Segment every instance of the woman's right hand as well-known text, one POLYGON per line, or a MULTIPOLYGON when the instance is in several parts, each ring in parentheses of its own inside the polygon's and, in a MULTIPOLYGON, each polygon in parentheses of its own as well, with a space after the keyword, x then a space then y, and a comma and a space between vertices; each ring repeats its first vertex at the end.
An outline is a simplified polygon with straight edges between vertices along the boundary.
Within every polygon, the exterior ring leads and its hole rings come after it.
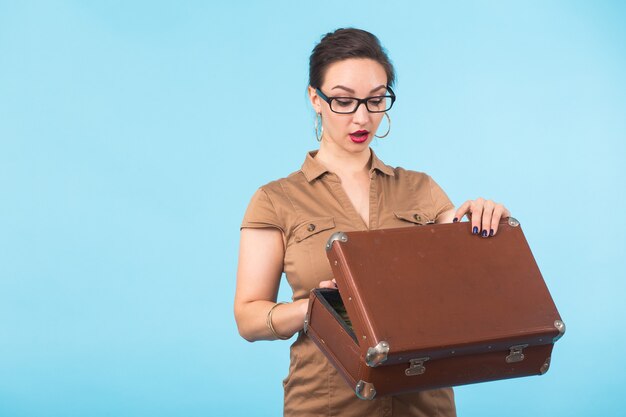
POLYGON ((320 288, 324 288, 337 289, 337 287, 336 280, 334 279, 331 280, 321 281, 318 287, 320 288))

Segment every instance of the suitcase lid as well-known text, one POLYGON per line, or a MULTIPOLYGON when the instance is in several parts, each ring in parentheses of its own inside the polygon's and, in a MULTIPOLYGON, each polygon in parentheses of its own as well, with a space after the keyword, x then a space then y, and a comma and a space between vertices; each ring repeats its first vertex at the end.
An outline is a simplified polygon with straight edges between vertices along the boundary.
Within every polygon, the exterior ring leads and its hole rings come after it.
POLYGON ((432 359, 497 350, 508 351, 507 361, 521 360, 525 346, 553 343, 564 334, 564 326, 517 220, 510 218, 501 220, 497 235, 487 238, 471 235, 471 223, 433 224, 413 227, 334 233, 327 243, 327 255, 366 363, 371 366, 432 359))

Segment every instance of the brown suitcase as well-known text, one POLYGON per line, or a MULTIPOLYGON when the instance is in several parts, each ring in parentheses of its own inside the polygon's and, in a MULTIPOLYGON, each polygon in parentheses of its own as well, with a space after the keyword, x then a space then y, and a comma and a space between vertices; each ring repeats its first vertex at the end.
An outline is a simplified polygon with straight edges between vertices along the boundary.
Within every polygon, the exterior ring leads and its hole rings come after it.
POLYGON ((545 373, 549 367, 553 345, 564 333, 565 327, 554 304, 517 220, 509 218, 502 220, 496 237, 482 238, 470 233, 470 223, 436 224, 395 229, 333 233, 327 244, 327 253, 339 290, 316 289, 311 292, 304 330, 340 372, 359 398, 370 399, 379 396, 545 373), (344 305, 350 322, 343 321, 341 312, 344 305))

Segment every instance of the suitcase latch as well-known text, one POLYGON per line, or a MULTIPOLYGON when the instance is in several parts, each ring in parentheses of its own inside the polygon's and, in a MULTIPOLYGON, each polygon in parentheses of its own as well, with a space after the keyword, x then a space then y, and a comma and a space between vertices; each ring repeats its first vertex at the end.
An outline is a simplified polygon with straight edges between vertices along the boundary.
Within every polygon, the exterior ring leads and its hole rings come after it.
POLYGON ((421 357, 423 358, 410 359, 410 366, 405 371, 406 376, 414 376, 424 374, 426 369, 423 363, 431 359, 428 357, 421 357))
POLYGON ((514 363, 523 361, 525 356, 524 357, 523 350, 524 348, 528 347, 528 344, 524 344, 522 345, 517 345, 510 347, 510 353, 506 358, 506 362, 509 363, 514 363))

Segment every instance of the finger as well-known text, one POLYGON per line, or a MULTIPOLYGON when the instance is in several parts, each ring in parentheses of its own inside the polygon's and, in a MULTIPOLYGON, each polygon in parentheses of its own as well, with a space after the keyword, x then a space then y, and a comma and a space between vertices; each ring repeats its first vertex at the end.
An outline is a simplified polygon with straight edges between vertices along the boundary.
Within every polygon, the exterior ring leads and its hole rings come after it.
POLYGON ((494 209, 491 221, 491 225, 490 236, 494 236, 497 233, 499 225, 500 220, 502 217, 504 213, 505 209, 503 205, 501 204, 497 204, 494 209))
POLYGON ((334 289, 336 288, 336 284, 331 280, 324 280, 326 281, 321 281, 319 284, 319 288, 327 288, 334 289))
POLYGON ((482 215, 484 207, 485 200, 483 198, 479 198, 474 200, 470 210, 472 214, 471 220, 472 228, 472 234, 479 235, 481 228, 482 215))
POLYGON ((501 218, 506 218, 510 217, 510 212, 504 205, 500 204, 499 203, 494 211, 494 214, 492 222, 492 227, 494 231, 493 234, 494 236, 497 232, 501 218))
POLYGON ((467 214, 470 207, 472 200, 468 200, 462 204, 455 212, 453 222, 461 221, 463 217, 467 214))
POLYGON ((493 212, 495 207, 495 203, 491 200, 487 200, 484 205, 484 209, 482 215, 482 220, 481 231, 480 233, 482 237, 489 237, 490 231, 492 224, 492 220, 493 212))

